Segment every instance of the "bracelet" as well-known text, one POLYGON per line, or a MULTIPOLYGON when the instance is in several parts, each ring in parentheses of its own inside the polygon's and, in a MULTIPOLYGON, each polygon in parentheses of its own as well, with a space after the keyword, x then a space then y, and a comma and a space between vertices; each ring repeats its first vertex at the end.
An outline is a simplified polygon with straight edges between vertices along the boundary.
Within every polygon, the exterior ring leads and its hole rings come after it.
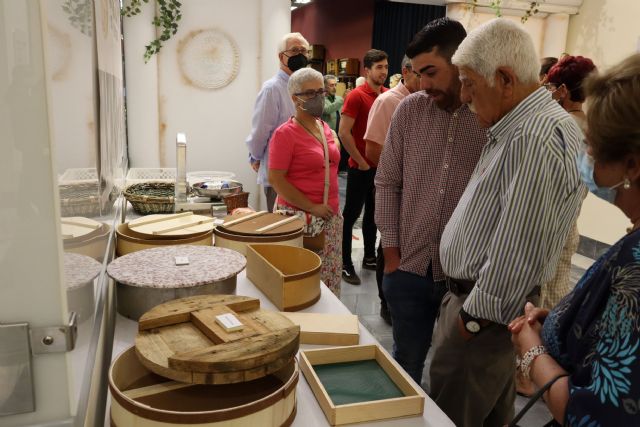
POLYGON ((530 379, 530 369, 532 364, 536 357, 548 353, 545 347, 541 345, 537 345, 529 349, 522 357, 519 363, 519 367, 525 379, 530 379))

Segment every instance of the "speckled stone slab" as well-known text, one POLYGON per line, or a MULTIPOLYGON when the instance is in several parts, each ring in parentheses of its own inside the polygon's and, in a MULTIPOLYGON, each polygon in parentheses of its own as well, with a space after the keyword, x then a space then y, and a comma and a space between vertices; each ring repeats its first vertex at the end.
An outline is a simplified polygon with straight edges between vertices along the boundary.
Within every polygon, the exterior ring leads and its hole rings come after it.
POLYGON ((115 280, 126 285, 145 288, 185 288, 203 285, 221 281, 235 276, 246 267, 246 258, 241 254, 233 250, 210 246, 178 245, 155 248, 134 252, 116 259, 110 263, 107 269, 108 274, 115 280), (189 265, 176 265, 175 257, 188 257, 189 265))
POLYGON ((101 268, 101 264, 94 259, 88 256, 69 252, 64 252, 64 267, 65 281, 68 289, 73 289, 81 287, 93 281, 100 272, 101 268))

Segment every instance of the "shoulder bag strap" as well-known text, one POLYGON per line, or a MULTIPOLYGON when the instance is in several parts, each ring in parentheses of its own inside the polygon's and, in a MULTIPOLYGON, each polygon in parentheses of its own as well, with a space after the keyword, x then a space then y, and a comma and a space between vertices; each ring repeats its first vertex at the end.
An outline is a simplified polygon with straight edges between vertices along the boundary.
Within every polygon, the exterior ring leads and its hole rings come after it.
POLYGON ((324 186, 323 203, 328 205, 328 196, 330 184, 330 173, 329 158, 328 145, 325 134, 324 129, 324 122, 320 120, 319 126, 322 139, 322 143, 324 151, 325 176, 324 186))
POLYGON ((553 384, 560 378, 568 376, 568 374, 560 374, 553 378, 541 388, 532 395, 530 399, 527 403, 508 425, 508 427, 517 427, 517 424, 531 407, 541 398, 546 391, 550 389, 553 384))

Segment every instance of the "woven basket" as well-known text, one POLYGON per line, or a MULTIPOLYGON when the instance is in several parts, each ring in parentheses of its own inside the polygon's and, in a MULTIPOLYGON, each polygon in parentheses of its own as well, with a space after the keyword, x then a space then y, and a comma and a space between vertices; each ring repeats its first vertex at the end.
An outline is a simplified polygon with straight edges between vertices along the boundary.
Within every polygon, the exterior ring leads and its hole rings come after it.
POLYGON ((174 213, 174 203, 175 183, 151 182, 133 184, 127 187, 124 192, 125 198, 132 204, 134 211, 142 215, 164 213, 174 213))
POLYGON ((249 192, 240 192, 242 193, 232 194, 223 197, 223 200, 227 207, 227 213, 231 213, 234 209, 242 207, 248 207, 248 200, 249 192))

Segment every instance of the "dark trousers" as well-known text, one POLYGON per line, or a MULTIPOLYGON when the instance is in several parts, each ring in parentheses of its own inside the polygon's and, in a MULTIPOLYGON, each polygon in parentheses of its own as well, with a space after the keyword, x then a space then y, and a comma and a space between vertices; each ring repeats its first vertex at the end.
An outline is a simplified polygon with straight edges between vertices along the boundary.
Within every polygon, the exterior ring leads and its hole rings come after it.
POLYGON ((381 241, 377 249, 376 268, 376 280, 378 288, 378 293, 382 306, 387 306, 387 305, 382 286, 384 274, 384 255, 381 241))
POLYGON ((431 343, 434 325, 442 299, 446 291, 444 281, 434 282, 431 267, 429 267, 426 277, 399 270, 384 275, 383 282, 383 289, 387 304, 391 314, 394 344, 393 345, 393 357, 419 385, 421 382, 425 359, 431 343))
POLYGON ((371 258, 375 257, 375 244, 377 231, 374 220, 375 203, 374 188, 374 180, 376 169, 372 168, 366 171, 362 171, 356 168, 349 168, 348 172, 345 202, 343 213, 344 218, 342 248, 343 265, 350 266, 353 264, 351 259, 353 226, 360 215, 364 205, 364 212, 362 229, 364 242, 364 254, 365 258, 371 258))
POLYGON ((442 302, 438 323, 433 337, 434 345, 433 357, 430 368, 430 395, 435 402, 458 427, 502 427, 514 417, 515 386, 514 379, 514 362, 515 356, 510 334, 505 325, 491 323, 476 336, 464 341, 458 330, 459 311, 468 295, 458 295, 448 292, 442 302))
POLYGON ((264 193, 266 198, 267 208, 268 212, 273 212, 276 198, 277 198, 277 194, 274 188, 270 186, 264 186, 264 193))

